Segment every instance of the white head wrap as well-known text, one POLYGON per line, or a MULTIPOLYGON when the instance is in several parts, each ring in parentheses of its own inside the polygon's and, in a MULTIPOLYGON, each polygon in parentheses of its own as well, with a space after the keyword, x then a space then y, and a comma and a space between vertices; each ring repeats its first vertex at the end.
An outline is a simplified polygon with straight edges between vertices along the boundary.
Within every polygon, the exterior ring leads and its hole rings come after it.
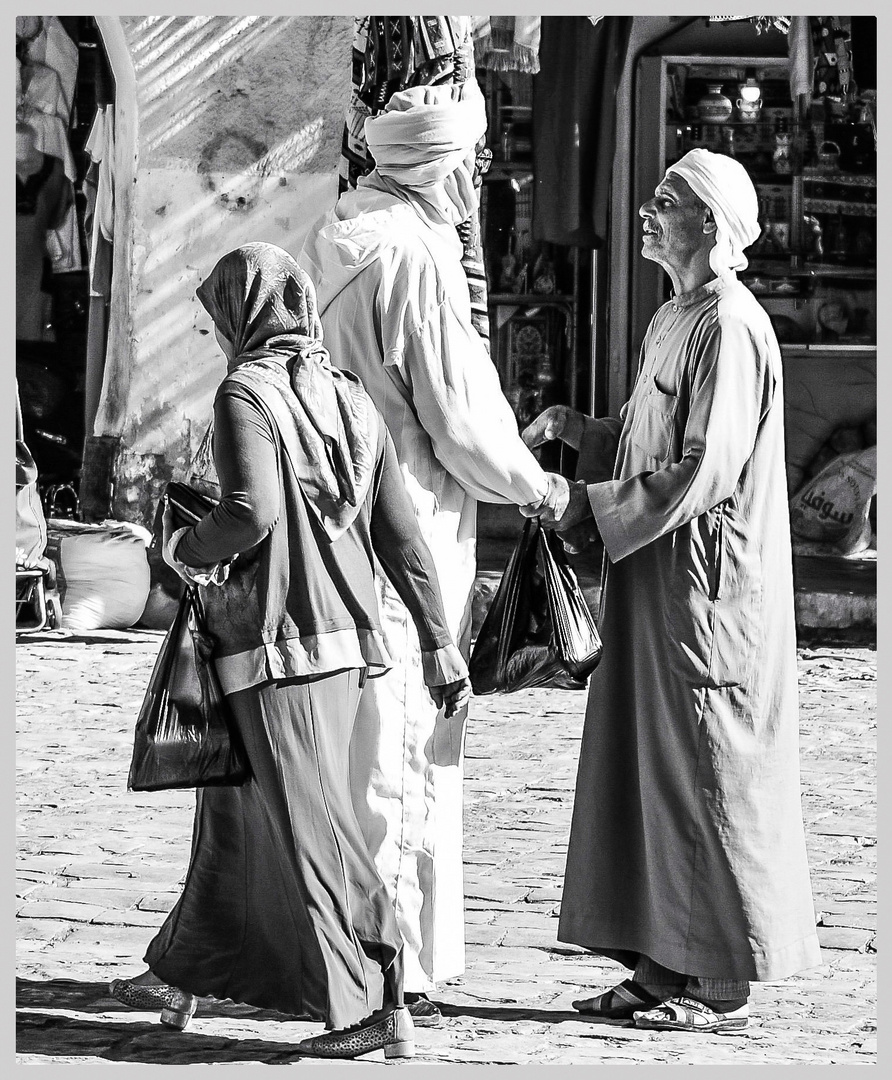
POLYGON ((760 234, 758 198, 753 184, 745 168, 733 158, 701 148, 694 148, 666 170, 666 175, 674 173, 686 181, 694 192, 712 211, 716 224, 716 243, 709 256, 709 265, 715 273, 720 275, 727 270, 744 270, 748 264, 743 250, 752 244, 760 234))
POLYGON ((394 94, 381 114, 366 120, 364 129, 368 147, 374 157, 378 173, 406 187, 419 188, 442 182, 460 166, 486 130, 486 112, 483 98, 475 79, 471 78, 461 84, 414 87, 394 94))

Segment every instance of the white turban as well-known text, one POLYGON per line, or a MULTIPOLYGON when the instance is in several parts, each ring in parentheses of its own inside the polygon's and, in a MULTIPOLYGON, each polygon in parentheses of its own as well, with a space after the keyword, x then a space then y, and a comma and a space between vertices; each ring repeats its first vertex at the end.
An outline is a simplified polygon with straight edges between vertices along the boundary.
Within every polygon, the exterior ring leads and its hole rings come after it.
POLYGON ((485 132, 487 124, 484 100, 475 79, 471 78, 464 83, 413 87, 394 94, 381 114, 367 119, 364 127, 367 145, 375 160, 377 173, 407 187, 418 188, 442 182, 460 166, 485 132))
POLYGON ((752 244, 760 234, 758 197, 754 186, 745 168, 733 158, 701 148, 694 148, 666 170, 666 175, 674 173, 686 181, 693 191, 712 211, 716 224, 716 243, 709 256, 709 265, 717 275, 729 270, 744 270, 748 264, 743 250, 752 244))

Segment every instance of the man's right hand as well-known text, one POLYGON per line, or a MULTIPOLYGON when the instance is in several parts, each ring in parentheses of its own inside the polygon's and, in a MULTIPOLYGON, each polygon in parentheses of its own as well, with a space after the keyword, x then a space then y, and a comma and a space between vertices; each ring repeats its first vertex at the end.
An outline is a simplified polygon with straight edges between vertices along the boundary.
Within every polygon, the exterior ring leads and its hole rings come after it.
POLYGON ((539 517, 543 519, 543 523, 551 524, 562 517, 568 506, 570 495, 570 484, 561 474, 547 472, 548 489, 542 501, 519 507, 521 512, 525 517, 539 517))
POLYGON ((533 449, 550 441, 561 440, 575 449, 579 448, 584 425, 584 414, 565 405, 556 405, 546 408, 520 435, 528 448, 533 449))

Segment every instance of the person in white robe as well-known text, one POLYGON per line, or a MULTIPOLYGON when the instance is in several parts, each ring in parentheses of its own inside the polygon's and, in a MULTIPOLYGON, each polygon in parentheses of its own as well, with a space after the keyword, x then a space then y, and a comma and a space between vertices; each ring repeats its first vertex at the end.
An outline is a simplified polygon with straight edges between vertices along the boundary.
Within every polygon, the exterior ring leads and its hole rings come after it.
POLYGON ((644 203, 642 255, 663 265, 675 293, 655 314, 644 339, 634 392, 617 419, 593 419, 560 407, 545 411, 523 434, 529 446, 560 437, 581 452, 564 514, 525 508, 558 531, 572 552, 599 534, 605 549, 600 626, 605 651, 591 683, 580 756, 558 936, 633 968, 633 977, 600 995, 573 1002, 582 1014, 630 1020, 642 1028, 711 1032, 747 1027, 751 981, 775 981, 820 963, 800 801, 796 648, 791 551, 785 470, 781 353, 767 314, 736 275, 748 264, 743 251, 759 234, 757 195, 745 168, 729 157, 696 148, 668 169, 653 198, 644 203))
MULTIPOLYGON (((548 478, 523 442, 485 345, 472 326, 469 293, 456 226, 470 217, 479 199, 475 178, 476 147, 486 132, 484 99, 473 79, 460 85, 420 86, 396 93, 382 113, 366 121, 364 133, 377 166, 312 230, 298 260, 314 282, 326 339, 337 362, 360 376, 390 430, 422 531, 436 562, 450 629, 466 657, 470 646, 472 594, 476 570, 476 502, 546 505, 557 511, 566 493, 548 478)), ((394 903, 404 942, 405 990, 416 1023, 437 1024, 440 1015, 427 993, 464 970, 464 912, 462 866, 462 775, 466 709, 448 720, 433 704, 423 683, 417 635, 404 606, 382 574, 379 598, 392 671, 365 684, 351 746, 351 778, 357 816, 394 903)))

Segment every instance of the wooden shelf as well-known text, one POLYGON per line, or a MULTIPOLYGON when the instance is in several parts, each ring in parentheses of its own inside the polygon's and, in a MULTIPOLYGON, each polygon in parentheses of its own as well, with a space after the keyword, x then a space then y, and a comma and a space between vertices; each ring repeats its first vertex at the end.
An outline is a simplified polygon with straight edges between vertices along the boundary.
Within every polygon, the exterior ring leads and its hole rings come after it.
POLYGON ((540 306, 544 304, 568 304, 574 302, 574 297, 570 294, 558 294, 554 293, 544 294, 527 293, 523 294, 499 293, 491 293, 488 298, 488 303, 502 306, 506 305, 529 306, 540 306))
POLYGON ((800 344, 790 344, 780 344, 781 355, 787 357, 807 356, 812 357, 822 354, 829 355, 836 359, 844 359, 863 360, 871 354, 875 355, 877 350, 876 344, 830 344, 826 343, 800 344))
POLYGON ((844 278, 850 280, 873 281, 876 276, 876 268, 861 265, 853 266, 838 264, 810 264, 806 263, 794 268, 784 258, 778 258, 776 262, 771 263, 763 259, 754 258, 749 261, 749 266, 740 276, 745 283, 748 277, 844 278))

